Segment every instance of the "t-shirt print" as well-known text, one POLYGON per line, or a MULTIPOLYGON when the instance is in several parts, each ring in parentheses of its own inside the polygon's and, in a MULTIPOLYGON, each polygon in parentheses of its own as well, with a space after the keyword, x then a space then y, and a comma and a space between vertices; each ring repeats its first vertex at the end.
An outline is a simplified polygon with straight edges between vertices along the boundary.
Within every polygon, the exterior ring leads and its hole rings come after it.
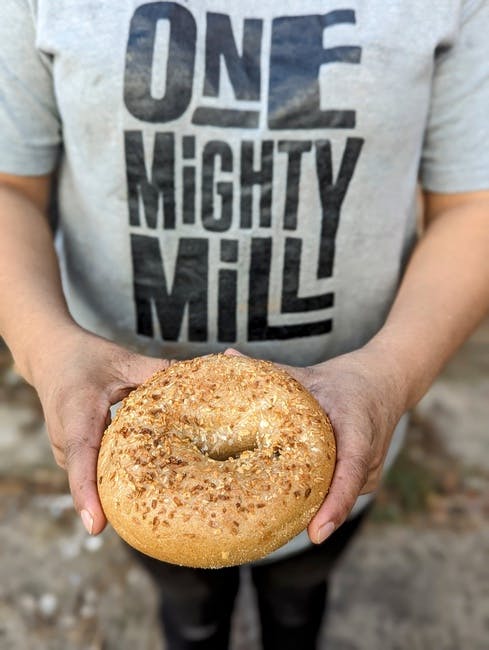
POLYGON ((340 65, 345 75, 362 61, 362 48, 355 43, 356 13, 347 7, 320 14, 245 18, 238 22, 225 13, 206 12, 205 22, 197 22, 190 9, 175 2, 154 2, 138 6, 130 21, 124 69, 124 102, 127 113, 141 122, 141 127, 125 129, 124 142, 128 197, 128 221, 132 264, 136 330, 139 335, 171 341, 234 343, 240 338, 250 341, 275 341, 330 333, 335 324, 329 312, 336 295, 326 281, 334 275, 335 241, 345 199, 361 157, 364 139, 355 135, 357 109, 349 105, 348 97, 333 97, 329 106, 321 106, 320 77, 327 82, 328 68, 340 65), (350 27, 346 43, 328 47, 328 33, 339 25, 350 27), (328 134, 346 132, 334 145, 328 134))

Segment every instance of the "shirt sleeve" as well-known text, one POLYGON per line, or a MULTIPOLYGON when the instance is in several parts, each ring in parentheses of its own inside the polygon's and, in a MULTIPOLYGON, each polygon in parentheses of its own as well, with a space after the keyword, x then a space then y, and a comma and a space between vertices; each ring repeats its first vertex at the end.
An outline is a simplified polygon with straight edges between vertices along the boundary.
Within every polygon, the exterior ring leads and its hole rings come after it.
POLYGON ((432 87, 432 97, 420 167, 420 182, 425 189, 436 192, 449 193, 489 189, 489 2, 485 0, 466 0, 463 4, 459 30, 455 42, 436 58, 432 87))
POLYGON ((40 175, 51 172, 56 167, 61 141, 61 127, 55 99, 50 58, 36 49, 35 15, 27 0, 1 0, 2 4, 0 26, 0 172, 22 175, 40 175))

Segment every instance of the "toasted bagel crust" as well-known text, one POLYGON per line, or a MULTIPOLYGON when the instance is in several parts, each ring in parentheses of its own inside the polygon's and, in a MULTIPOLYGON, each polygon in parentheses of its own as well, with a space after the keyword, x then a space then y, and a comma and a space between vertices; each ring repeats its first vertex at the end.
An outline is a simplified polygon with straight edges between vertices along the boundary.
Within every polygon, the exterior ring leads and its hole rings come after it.
POLYGON ((325 413, 311 394, 287 373, 268 362, 237 356, 219 354, 178 362, 155 374, 126 398, 103 437, 98 460, 98 490, 107 519, 123 539, 141 552, 166 562, 195 567, 215 568, 245 563, 262 557, 281 546, 305 528, 323 501, 330 485, 335 463, 335 442, 332 427, 325 413))

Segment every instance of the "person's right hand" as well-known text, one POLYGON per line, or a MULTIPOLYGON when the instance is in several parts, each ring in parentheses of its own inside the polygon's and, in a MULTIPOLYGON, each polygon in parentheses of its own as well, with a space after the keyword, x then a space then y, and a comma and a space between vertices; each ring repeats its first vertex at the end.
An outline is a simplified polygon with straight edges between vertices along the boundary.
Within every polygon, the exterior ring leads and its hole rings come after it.
POLYGON ((49 345, 33 370, 32 382, 38 393, 43 409, 49 437, 56 462, 67 471, 74 504, 89 534, 97 534, 105 528, 106 520, 99 500, 96 481, 96 468, 99 448, 103 432, 110 421, 110 407, 126 396, 129 392, 155 372, 168 366, 169 361, 136 354, 75 326, 56 338, 55 344, 49 345))

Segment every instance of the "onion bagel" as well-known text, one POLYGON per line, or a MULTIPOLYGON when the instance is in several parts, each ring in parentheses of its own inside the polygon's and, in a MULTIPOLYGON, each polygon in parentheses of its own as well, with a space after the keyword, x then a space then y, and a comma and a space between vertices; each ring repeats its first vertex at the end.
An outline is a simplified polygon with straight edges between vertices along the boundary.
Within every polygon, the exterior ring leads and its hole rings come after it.
POLYGON ((262 557, 281 546, 305 528, 321 504, 329 488, 335 464, 335 442, 332 427, 324 411, 309 392, 286 372, 269 362, 238 356, 216 354, 174 363, 167 369, 156 373, 127 397, 104 434, 98 458, 97 479, 100 498, 107 518, 120 537, 141 552, 166 562, 195 567, 215 568, 245 563, 262 557))

